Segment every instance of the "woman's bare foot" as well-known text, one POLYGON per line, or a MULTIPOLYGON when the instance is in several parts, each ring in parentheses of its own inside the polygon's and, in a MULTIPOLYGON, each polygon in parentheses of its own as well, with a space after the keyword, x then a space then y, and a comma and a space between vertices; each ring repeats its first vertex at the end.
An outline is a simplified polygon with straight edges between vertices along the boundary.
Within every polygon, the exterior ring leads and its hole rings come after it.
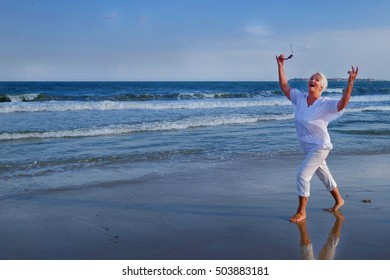
POLYGON ((334 212, 338 211, 340 207, 344 205, 345 202, 343 198, 342 198, 340 193, 338 187, 337 187, 330 192, 335 201, 334 207, 326 209, 330 212, 334 212))
POLYGON ((339 208, 343 206, 345 202, 344 199, 340 198, 339 201, 336 201, 334 206, 331 208, 326 209, 330 212, 335 212, 339 210, 339 208))
POLYGON ((298 223, 305 220, 306 218, 306 213, 298 213, 300 212, 296 213, 293 217, 291 217, 289 221, 292 223, 298 223))
POLYGON ((298 223, 306 219, 306 208, 308 201, 308 197, 306 197, 298 196, 298 200, 299 202, 297 211, 295 215, 288 220, 293 223, 298 223))

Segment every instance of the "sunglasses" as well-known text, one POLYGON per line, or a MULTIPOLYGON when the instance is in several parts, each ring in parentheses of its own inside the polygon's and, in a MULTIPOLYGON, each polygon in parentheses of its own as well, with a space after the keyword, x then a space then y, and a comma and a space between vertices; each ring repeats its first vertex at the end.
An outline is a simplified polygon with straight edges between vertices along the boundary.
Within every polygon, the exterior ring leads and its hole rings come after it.
POLYGON ((283 59, 286 60, 293 58, 293 51, 292 44, 290 44, 291 50, 291 54, 286 58, 283 59))

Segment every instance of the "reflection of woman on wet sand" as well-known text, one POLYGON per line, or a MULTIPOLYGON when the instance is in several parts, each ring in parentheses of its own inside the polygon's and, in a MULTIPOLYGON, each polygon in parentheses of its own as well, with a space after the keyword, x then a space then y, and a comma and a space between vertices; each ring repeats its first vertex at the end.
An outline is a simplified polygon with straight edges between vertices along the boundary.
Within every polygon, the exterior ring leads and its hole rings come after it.
MULTIPOLYGON (((331 260, 335 258, 336 248, 338 244, 341 230, 342 224, 344 220, 344 216, 339 212, 334 212, 336 220, 334 225, 330 232, 326 242, 321 251, 319 255, 318 259, 323 260, 331 260)), ((306 219, 297 224, 300 234, 300 241, 301 259, 308 260, 315 260, 312 243, 311 245, 308 230, 307 232, 306 219)))

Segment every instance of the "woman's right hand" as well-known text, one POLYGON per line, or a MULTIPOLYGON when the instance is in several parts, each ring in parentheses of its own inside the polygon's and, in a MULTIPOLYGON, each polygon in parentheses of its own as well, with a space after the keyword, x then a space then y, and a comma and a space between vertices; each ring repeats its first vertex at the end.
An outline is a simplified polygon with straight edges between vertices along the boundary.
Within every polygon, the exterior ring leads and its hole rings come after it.
POLYGON ((288 99, 291 100, 290 97, 290 93, 291 89, 288 84, 288 82, 285 75, 284 66, 283 68, 285 58, 283 54, 282 54, 278 56, 276 54, 276 59, 278 64, 278 68, 279 84, 281 89, 288 99))
POLYGON ((284 65, 284 61, 285 59, 283 54, 282 54, 278 56, 276 54, 276 60, 279 67, 284 65))

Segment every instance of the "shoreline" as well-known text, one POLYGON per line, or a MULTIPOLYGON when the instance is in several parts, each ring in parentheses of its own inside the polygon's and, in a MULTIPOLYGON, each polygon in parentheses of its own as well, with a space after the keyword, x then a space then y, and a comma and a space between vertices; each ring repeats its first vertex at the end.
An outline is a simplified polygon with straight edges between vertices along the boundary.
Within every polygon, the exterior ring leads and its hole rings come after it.
MULTIPOLYGON (((131 260, 172 259, 180 260, 245 259, 295 260, 301 258, 300 246, 301 228, 287 221, 296 209, 295 174, 302 156, 287 156, 289 157, 225 162, 205 167, 198 163, 185 165, 180 170, 167 174, 162 173, 134 180, 98 184, 86 187, 43 191, 7 197, 0 200, 1 242, 0 259, 78 259, 127 259, 131 260)), ((330 154, 327 161, 346 203, 341 210, 343 220, 338 243, 335 253, 335 259, 364 260, 390 259, 390 254, 384 245, 390 241, 390 229, 388 200, 390 196, 389 176, 390 155, 344 155, 330 154)), ((334 202, 316 177, 312 179, 312 192, 308 206, 307 229, 316 258, 337 221, 335 215, 322 211, 334 202)))

